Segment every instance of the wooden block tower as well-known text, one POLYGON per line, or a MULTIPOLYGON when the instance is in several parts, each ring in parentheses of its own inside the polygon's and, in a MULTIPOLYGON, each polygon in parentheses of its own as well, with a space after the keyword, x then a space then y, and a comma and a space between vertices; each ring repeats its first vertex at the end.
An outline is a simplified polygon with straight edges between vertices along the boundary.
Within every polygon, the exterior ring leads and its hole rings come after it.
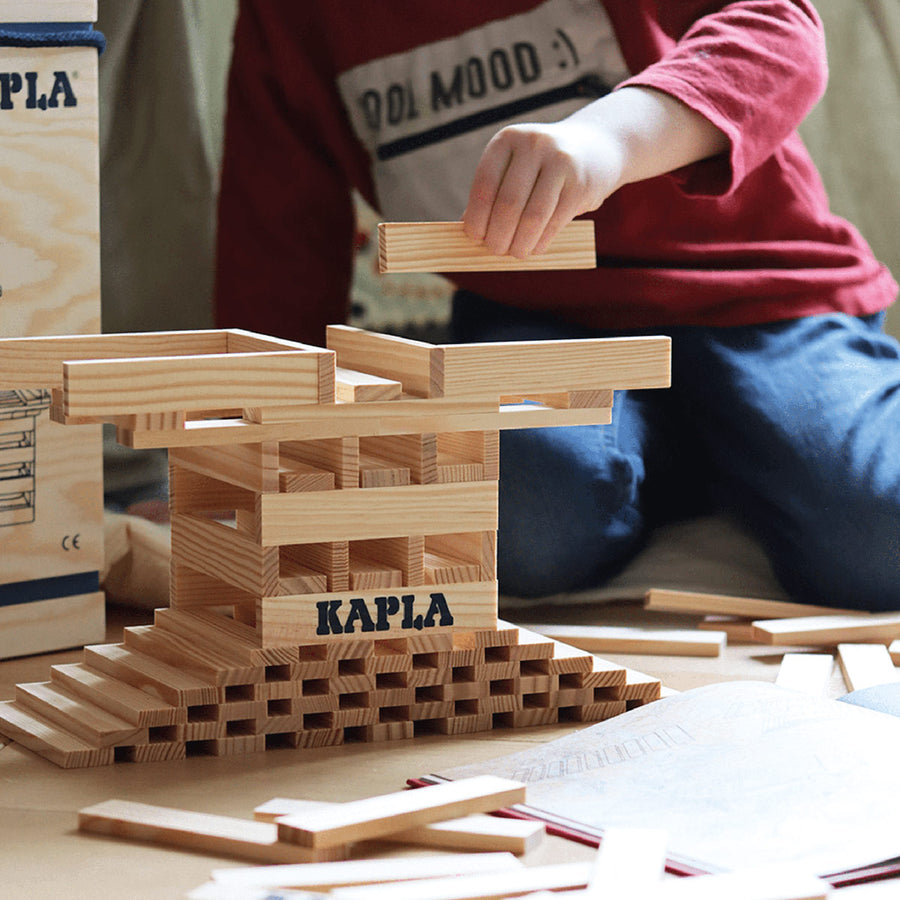
POLYGON ((498 620, 495 561, 500 429, 608 423, 614 388, 660 388, 669 384, 669 340, 652 338, 487 344, 433 345, 334 325, 323 349, 235 330, 0 341, 0 385, 12 378, 52 390, 54 420, 64 424, 112 422, 125 446, 169 448, 172 527, 171 608, 157 611, 153 625, 126 629, 123 644, 88 647, 79 665, 54 667, 50 683, 19 686, 16 700, 1 706, 0 731, 65 766, 261 750, 269 746, 307 746, 413 736, 426 730, 453 733, 547 723, 562 717, 595 721, 658 695, 659 682, 631 677, 625 670, 498 620))
MULTIPOLYGON (((9 338, 33 335, 94 333, 100 329, 100 283, 97 35, 90 26, 96 18, 96 0, 0 0, 0 337, 9 338)), ((105 633, 105 605, 98 579, 103 560, 102 436, 98 426, 65 430, 56 428, 48 417, 49 393, 11 378, 0 393, 0 658, 60 649, 102 639, 105 633)))

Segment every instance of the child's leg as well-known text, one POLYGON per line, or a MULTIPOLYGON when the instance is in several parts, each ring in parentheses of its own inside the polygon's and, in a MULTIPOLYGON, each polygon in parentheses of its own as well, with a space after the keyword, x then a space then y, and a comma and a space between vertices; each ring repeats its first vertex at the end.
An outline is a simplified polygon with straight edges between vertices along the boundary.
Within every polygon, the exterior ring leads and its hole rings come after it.
POLYGON ((676 344, 673 379, 682 395, 690 398, 693 427, 722 480, 722 499, 752 527, 768 550, 783 585, 801 602, 872 609, 900 609, 900 345, 880 331, 880 320, 835 314, 764 326, 726 329, 686 329, 676 344))
MULTIPOLYGON (((648 528, 646 478, 648 467, 655 471, 665 466, 673 442, 661 438, 665 413, 661 400, 666 391, 616 392, 612 425, 571 428, 547 428, 501 432, 498 573, 501 592, 521 596, 539 596, 597 585, 624 565, 642 545, 648 528)), ((593 336, 576 326, 491 303, 468 295, 459 295, 454 306, 454 338, 459 341, 483 341, 559 339, 593 336)))

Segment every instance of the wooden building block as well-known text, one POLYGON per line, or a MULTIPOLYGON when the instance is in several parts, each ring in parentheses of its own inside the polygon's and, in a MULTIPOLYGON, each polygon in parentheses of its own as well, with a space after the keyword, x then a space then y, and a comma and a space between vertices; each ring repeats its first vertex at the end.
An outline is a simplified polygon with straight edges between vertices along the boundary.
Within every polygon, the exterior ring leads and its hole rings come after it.
POLYGON ((635 653, 713 657, 720 654, 726 643, 726 635, 721 632, 704 632, 672 629, 605 626, 554 626, 532 626, 532 629, 551 638, 591 652, 635 653))
POLYGON ((445 272, 511 270, 586 269, 596 267, 596 256, 593 221, 577 220, 566 225, 544 252, 522 259, 512 256, 491 254, 485 246, 469 239, 465 234, 462 222, 380 223, 378 227, 379 251, 379 271, 383 273, 404 272, 445 272))
POLYGON ((443 345, 443 397, 461 399, 497 398, 514 392, 529 396, 555 390, 590 389, 662 388, 670 385, 670 340, 665 337, 652 338, 615 338, 603 343, 587 340, 500 342, 443 345))
POLYGON ((399 381, 377 377, 378 376, 341 367, 337 367, 335 377, 335 398, 337 402, 352 403, 372 402, 398 399, 402 392, 402 386, 399 381))
POLYGON ((0 704, 0 734, 45 758, 62 768, 78 768, 112 764, 114 760, 114 751, 112 747, 100 748, 71 734, 38 714, 24 709, 11 700, 0 704))
POLYGON ((237 444, 225 447, 187 448, 176 448, 169 451, 170 465, 180 466, 227 484, 243 488, 253 492, 279 491, 279 456, 277 442, 267 442, 258 444, 237 444))
POLYGON ((635 896, 661 881, 665 870, 668 833, 663 829, 612 827, 605 829, 593 867, 588 885, 587 898, 613 897, 619 894, 635 896))
POLYGON ((83 809, 79 812, 78 827, 80 831, 166 845, 268 863, 295 863, 318 862, 343 858, 345 849, 333 846, 323 851, 284 843, 278 840, 276 826, 266 823, 188 811, 122 800, 109 800, 83 809))
POLYGON ((339 888, 331 891, 330 896, 336 900, 471 900, 478 897, 484 900, 521 895, 540 890, 565 891, 585 887, 590 876, 592 863, 563 863, 554 865, 524 867, 519 871, 480 875, 461 875, 449 878, 438 878, 406 882, 394 885, 375 885, 339 888))
POLYGON ((408 472, 408 483, 421 484, 437 482, 437 436, 432 433, 374 436, 360 438, 360 452, 364 455, 370 455, 380 460, 388 467, 392 466, 408 472))
POLYGON ((16 686, 16 701, 19 707, 29 711, 64 729, 71 734, 98 748, 130 743, 147 743, 149 739, 147 727, 138 726, 102 709, 60 686, 49 682, 44 683, 20 684, 16 686))
POLYGON ((84 647, 84 662, 93 668, 179 707, 214 704, 224 699, 224 690, 213 683, 201 679, 145 654, 129 650, 123 644, 110 644, 84 647))
POLYGON ((868 687, 900 681, 900 669, 896 668, 886 645, 878 643, 840 643, 837 648, 838 652, 838 659, 848 691, 857 691, 868 687))
MULTIPOLYGON (((187 514, 176 514, 171 518, 172 558, 174 562, 185 564, 255 596, 278 593, 279 557, 277 548, 261 546, 252 538, 224 524, 202 516, 187 514)), ((291 497, 297 495, 264 495, 291 497)))
POLYGON ((717 631, 726 633, 728 644, 749 643, 759 643, 754 631, 752 619, 733 616, 719 615, 706 615, 702 621, 697 623, 697 629, 704 631, 717 631))
POLYGON ((279 473, 279 490, 283 492, 301 492, 319 490, 332 490, 336 487, 334 473, 317 468, 304 463, 293 461, 284 462, 279 473))
POLYGON ((644 608, 665 611, 699 613, 714 615, 733 616, 754 619, 768 619, 847 614, 851 611, 774 600, 671 590, 654 588, 647 592, 644 602, 644 608))
POLYGON ((779 686, 815 696, 824 696, 833 671, 834 659, 830 654, 786 653, 783 658, 775 682, 779 686))
POLYGON ((900 637, 900 613, 886 613, 818 616, 799 618, 754 621, 754 632, 762 643, 781 645, 836 646, 840 643, 865 642, 880 642, 885 644, 900 637))
MULTIPOLYGON (((384 836, 377 840, 386 842, 448 849, 487 852, 506 852, 520 855, 535 847, 545 835, 545 824, 534 820, 509 818, 478 814, 456 819, 452 819, 384 836)), ((276 798, 254 809, 254 818, 260 821, 274 822, 280 817, 301 815, 307 812, 334 806, 330 803, 282 798, 276 798)))
POLYGON ((440 349, 431 344, 393 336, 374 334, 347 326, 334 325, 327 328, 326 346, 335 352, 338 366, 355 370, 391 380, 399 380, 405 394, 420 397, 441 397, 440 349))
POLYGON ((278 820, 278 831, 280 839, 312 848, 331 847, 359 840, 372 838, 472 813, 493 811, 512 804, 525 802, 525 785, 492 776, 478 776, 471 778, 416 790, 378 796, 341 804, 297 817, 289 816, 278 820))
POLYGON ((506 852, 472 855, 459 854, 411 858, 367 859, 315 864, 219 869, 213 870, 212 877, 216 883, 236 890, 287 888, 321 891, 326 891, 345 886, 388 882, 392 883, 438 877, 453 877, 476 872, 519 871, 522 865, 506 852))
POLYGON ((335 488, 347 488, 359 485, 359 441, 357 437, 320 439, 319 440, 283 441, 279 444, 282 464, 286 466, 296 463, 300 463, 333 473, 335 488))
POLYGON ((360 452, 360 488, 369 488, 388 487, 406 485, 412 483, 409 468, 393 464, 390 460, 370 454, 360 452))
POLYGON ((157 727, 187 722, 186 709, 174 706, 146 692, 133 687, 81 663, 56 665, 51 667, 51 681, 66 688, 70 692, 81 696, 91 703, 135 725, 146 727, 157 727))
POLYGON ((497 519, 497 485, 493 483, 472 483, 457 485, 415 485, 366 491, 339 491, 300 495, 266 494, 259 498, 261 521, 261 542, 264 547, 311 542, 395 537, 397 533, 426 535, 489 530, 495 530, 497 519))

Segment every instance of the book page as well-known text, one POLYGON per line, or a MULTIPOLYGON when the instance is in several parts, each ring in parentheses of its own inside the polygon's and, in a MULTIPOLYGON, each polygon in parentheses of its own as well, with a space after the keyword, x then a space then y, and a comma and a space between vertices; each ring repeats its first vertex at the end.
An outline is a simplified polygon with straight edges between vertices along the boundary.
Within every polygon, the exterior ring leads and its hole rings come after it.
POLYGON ((896 812, 900 793, 900 719, 831 700, 814 698, 766 683, 734 682, 702 687, 655 702, 547 744, 481 764, 462 767, 438 774, 455 779, 489 771, 528 784, 527 806, 595 834, 611 826, 664 828, 669 832, 669 857, 708 871, 781 863, 799 864, 822 876, 900 856, 900 821, 896 812))

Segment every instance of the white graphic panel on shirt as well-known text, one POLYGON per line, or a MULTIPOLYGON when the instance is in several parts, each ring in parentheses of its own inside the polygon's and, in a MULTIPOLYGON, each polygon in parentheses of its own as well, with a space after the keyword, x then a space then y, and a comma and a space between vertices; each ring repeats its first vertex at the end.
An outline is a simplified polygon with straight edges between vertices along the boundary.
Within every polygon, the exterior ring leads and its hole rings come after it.
POLYGON ((384 218, 396 221, 455 220, 461 218, 477 163, 487 142, 500 128, 513 123, 558 121, 611 89, 629 74, 606 11, 598 0, 548 0, 528 12, 485 24, 456 36, 372 61, 343 73, 337 82, 356 134, 372 157, 375 186, 384 218))

